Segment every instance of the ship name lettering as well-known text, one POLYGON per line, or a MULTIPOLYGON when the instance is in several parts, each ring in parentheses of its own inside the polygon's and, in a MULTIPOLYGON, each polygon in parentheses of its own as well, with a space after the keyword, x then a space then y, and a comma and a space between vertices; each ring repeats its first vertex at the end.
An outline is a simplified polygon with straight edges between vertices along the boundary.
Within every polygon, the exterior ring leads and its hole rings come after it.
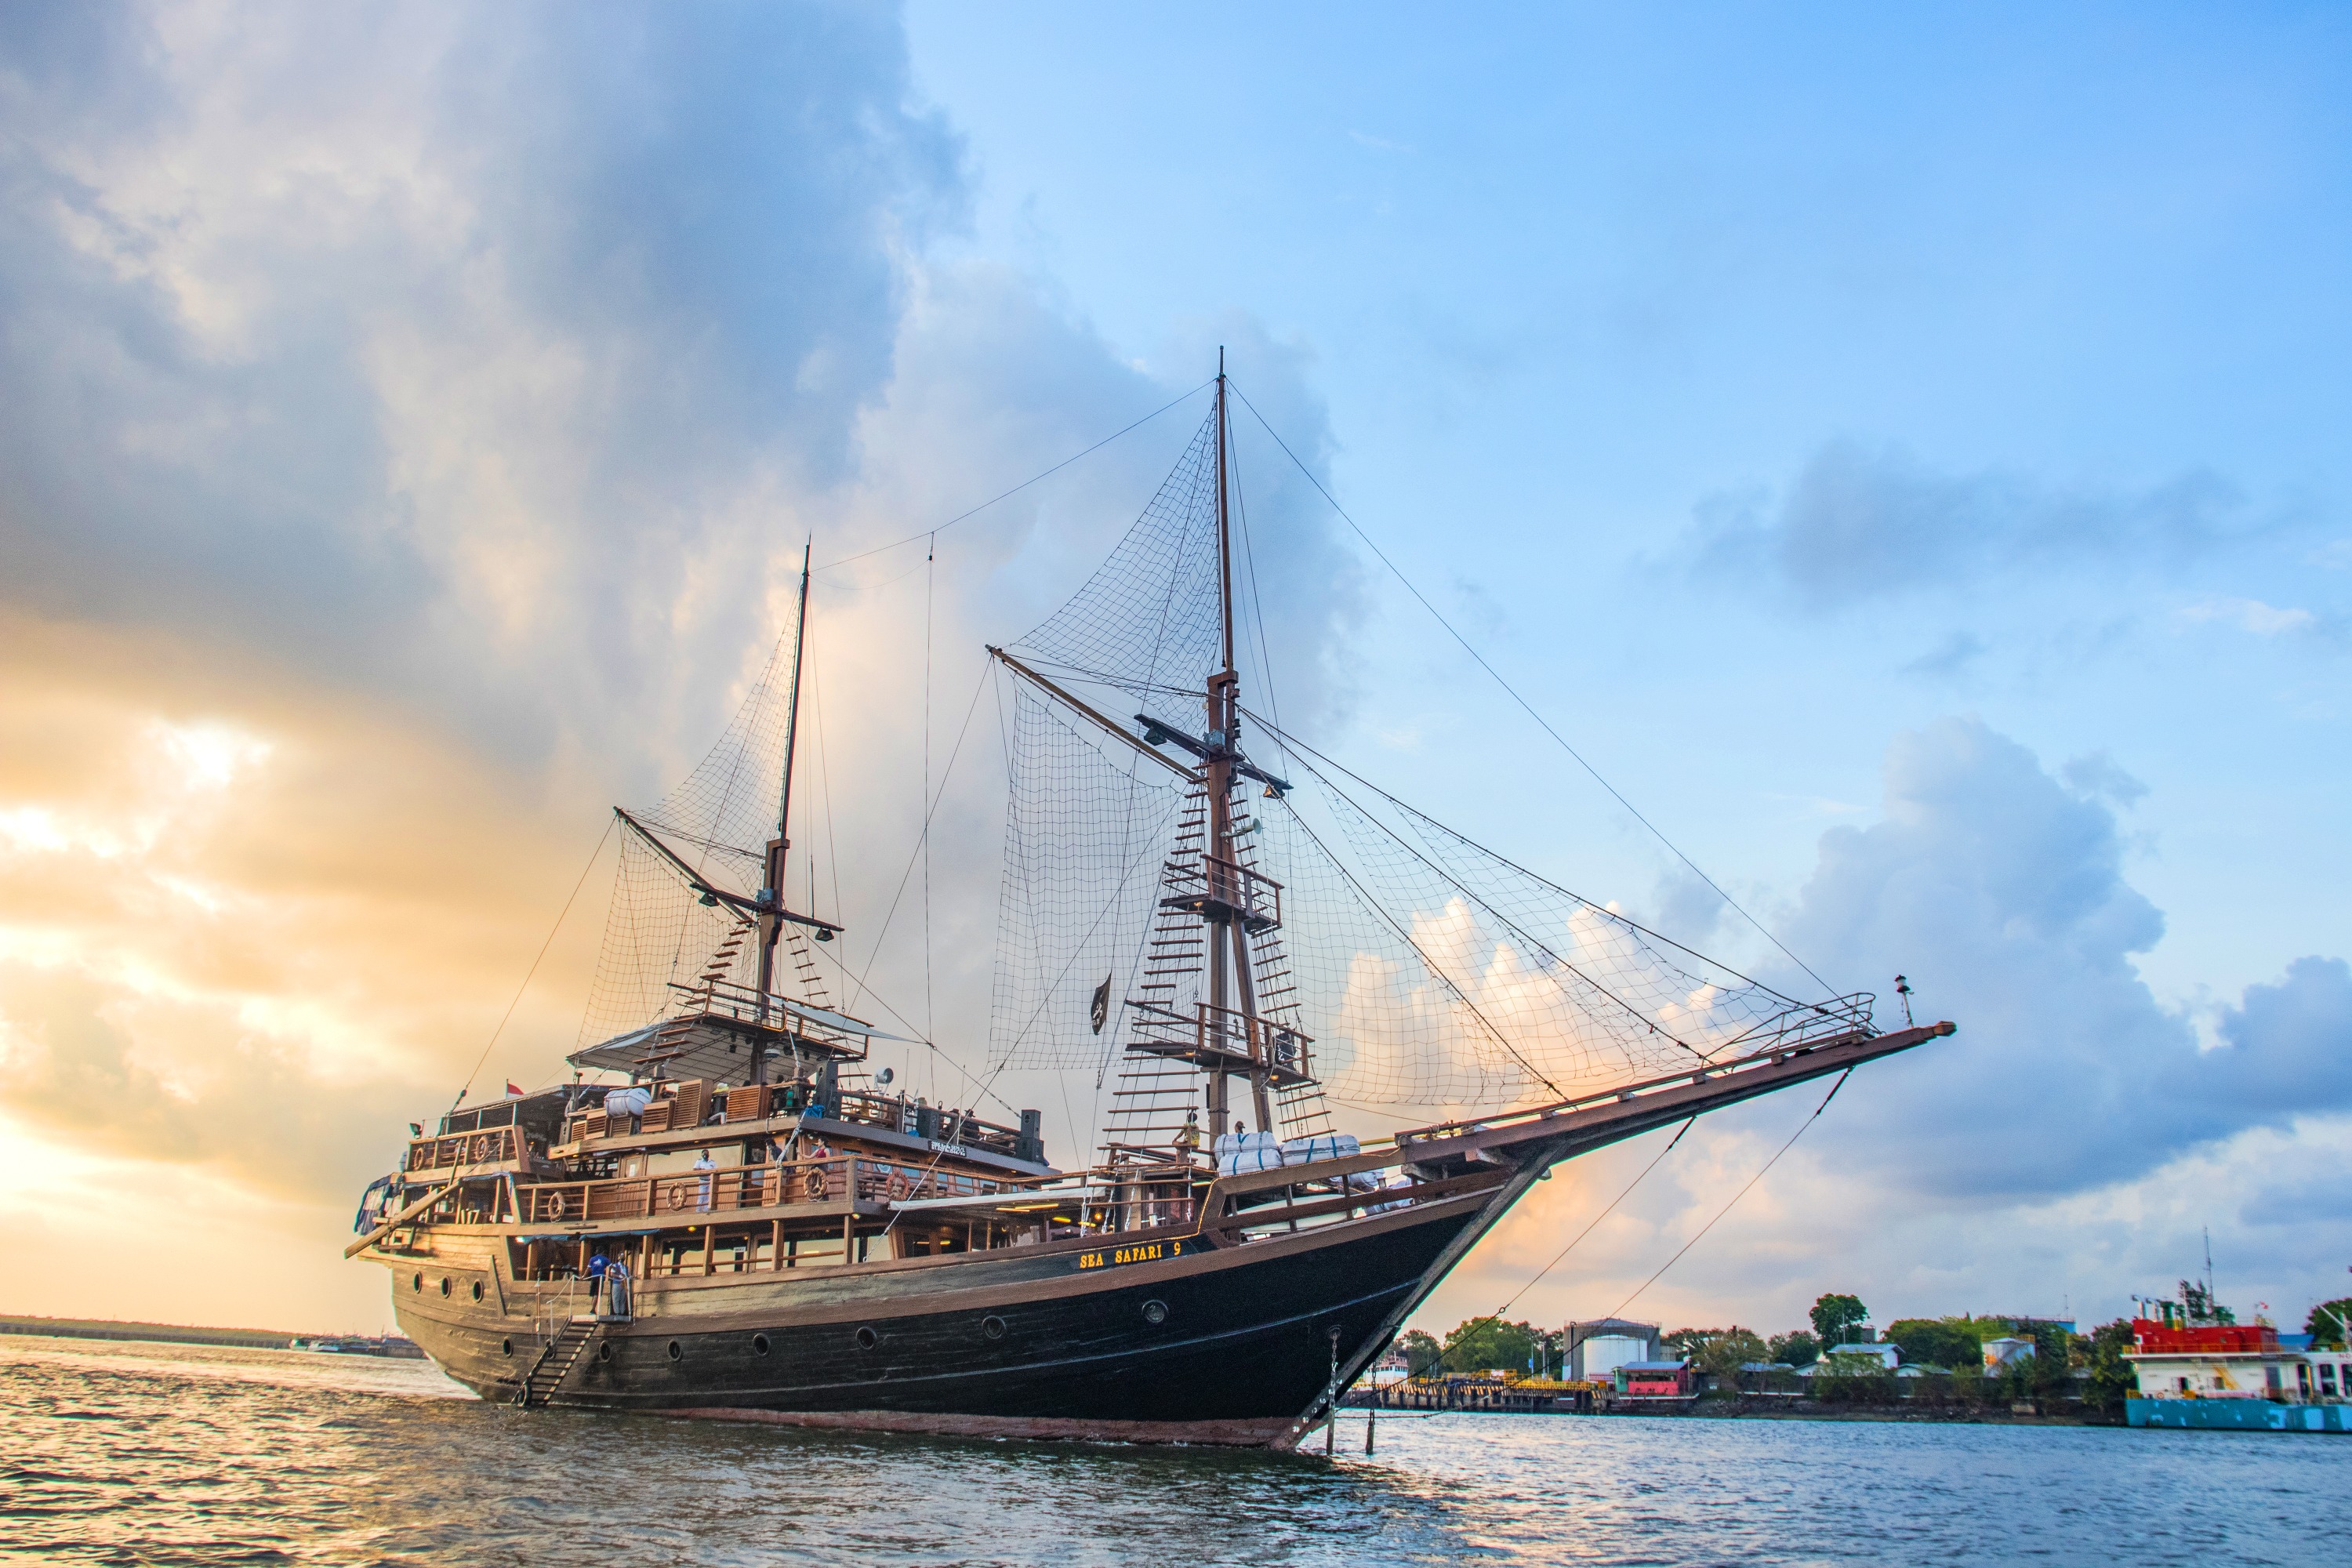
POLYGON ((1172 1256, 1181 1256, 1181 1244, 1163 1242, 1123 1247, 1109 1250, 1082 1253, 1077 1259, 1077 1268, 1084 1269, 1155 1260, 1172 1256))

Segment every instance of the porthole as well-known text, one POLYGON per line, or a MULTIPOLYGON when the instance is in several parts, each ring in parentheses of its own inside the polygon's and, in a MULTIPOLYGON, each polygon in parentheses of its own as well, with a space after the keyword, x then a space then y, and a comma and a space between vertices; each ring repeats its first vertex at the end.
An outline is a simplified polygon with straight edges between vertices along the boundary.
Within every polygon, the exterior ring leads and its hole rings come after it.
POLYGON ((597 1358, 600 1363, 608 1363, 612 1361, 614 1354, 612 1343, 608 1341, 599 1344, 597 1358))
POLYGON ((446 1276, 439 1279, 439 1291, 444 1298, 447 1298, 451 1293, 451 1280, 446 1276))
POLYGON ((1005 1335, 1007 1325, 1003 1318, 992 1315, 983 1319, 981 1327, 984 1337, 992 1341, 1001 1339, 1005 1335))
POLYGON ((1145 1301, 1141 1308, 1141 1313, 1147 1322, 1155 1325, 1163 1323, 1167 1320, 1169 1310, 1165 1302, 1156 1300, 1145 1301))
POLYGON ((414 1292, 421 1293, 422 1288, 422 1274, 419 1272, 413 1275, 412 1283, 412 1289, 414 1292))
POLYGON ((667 1342, 667 1353, 670 1361, 677 1362, 682 1360, 682 1346, 678 1341, 674 1340, 667 1342))
POLYGON ((754 1334, 751 1344, 755 1354, 764 1356, 770 1353, 770 1342, 765 1334, 754 1334))
POLYGON ((478 1279, 471 1284, 471 1299, 478 1303, 483 1300, 484 1294, 483 1285, 478 1279))
POLYGON ((513 1353, 513 1345, 511 1338, 501 1340, 501 1347, 502 1354, 511 1357, 513 1353))
POLYGON ((871 1326, 862 1326, 856 1331, 855 1340, 860 1350, 870 1350, 876 1347, 878 1342, 878 1334, 871 1326))

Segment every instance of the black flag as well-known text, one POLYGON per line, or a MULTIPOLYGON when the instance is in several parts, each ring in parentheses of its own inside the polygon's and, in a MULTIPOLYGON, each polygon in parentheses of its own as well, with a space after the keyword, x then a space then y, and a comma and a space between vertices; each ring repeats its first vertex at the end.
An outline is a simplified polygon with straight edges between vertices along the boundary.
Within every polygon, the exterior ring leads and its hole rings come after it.
POLYGON ((1112 975, 1107 974, 1105 979, 1093 992, 1089 1014, 1092 1032, 1097 1036, 1101 1033, 1107 1020, 1112 975))

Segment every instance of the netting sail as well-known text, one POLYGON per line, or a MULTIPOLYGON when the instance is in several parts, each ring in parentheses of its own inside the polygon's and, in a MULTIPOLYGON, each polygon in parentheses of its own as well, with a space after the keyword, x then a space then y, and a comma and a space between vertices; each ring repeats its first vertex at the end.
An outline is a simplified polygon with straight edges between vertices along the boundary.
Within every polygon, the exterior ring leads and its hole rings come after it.
MULTIPOLYGON (((791 668, 800 627, 787 626, 722 736, 689 774, 656 804, 627 814, 658 837, 679 859, 673 862, 641 832, 622 830, 615 884, 578 1043, 589 1046, 645 1028, 689 1006, 711 984, 750 984, 758 953, 751 919, 735 907, 702 897, 681 873, 681 866, 712 885, 753 899, 763 883, 766 844, 775 833, 792 721, 791 668)), ((797 970, 809 970, 797 928, 790 937, 797 970)))
POLYGON ((1259 805, 1267 861, 1286 881, 1286 940, 1298 986, 1302 1025, 1318 1036, 1321 1077, 1335 1100, 1364 1106, 1486 1107, 1568 1099, 1856 1028, 1856 999, 1802 1003, 1512 863, 1284 736, 1283 757, 1297 787, 1259 805))
POLYGON ((1226 644, 1215 415, 1105 564, 1061 610, 1008 650, 1006 745, 1010 775, 992 1045, 994 1067, 1120 1073, 1106 1141, 1111 1151, 1160 1144, 1207 1108, 1202 1079, 1245 1056, 1257 1068, 1261 1123, 1287 1137, 1327 1129, 1325 1098, 1352 1107, 1441 1110, 1548 1103, 1869 1026, 1866 997, 1801 1003, 1518 866, 1370 784, 1234 700, 1226 644))
MULTIPOLYGON (((1007 745, 1011 760, 992 1026, 992 1066, 1001 1068, 1099 1071, 1117 1041, 1125 1002, 1141 984, 1152 952, 1148 943, 1162 872, 1187 802, 1183 782, 1087 717, 1027 682, 1008 680, 1007 745)), ((1063 608, 1012 647, 1079 686, 1140 702, 1183 692, 1197 705, 1202 682, 1217 661, 1220 626, 1213 416, 1196 433, 1173 471, 1103 565, 1063 608)))

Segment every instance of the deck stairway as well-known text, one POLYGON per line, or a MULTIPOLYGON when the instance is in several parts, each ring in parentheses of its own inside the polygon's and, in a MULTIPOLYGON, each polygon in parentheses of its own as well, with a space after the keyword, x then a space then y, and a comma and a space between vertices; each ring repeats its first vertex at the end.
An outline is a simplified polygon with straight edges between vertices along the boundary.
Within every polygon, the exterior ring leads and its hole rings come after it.
POLYGON ((555 1389, 560 1386, 597 1333, 598 1323, 594 1317, 580 1316, 572 1318, 545 1346, 518 1391, 516 1404, 524 1408, 544 1405, 555 1389))

